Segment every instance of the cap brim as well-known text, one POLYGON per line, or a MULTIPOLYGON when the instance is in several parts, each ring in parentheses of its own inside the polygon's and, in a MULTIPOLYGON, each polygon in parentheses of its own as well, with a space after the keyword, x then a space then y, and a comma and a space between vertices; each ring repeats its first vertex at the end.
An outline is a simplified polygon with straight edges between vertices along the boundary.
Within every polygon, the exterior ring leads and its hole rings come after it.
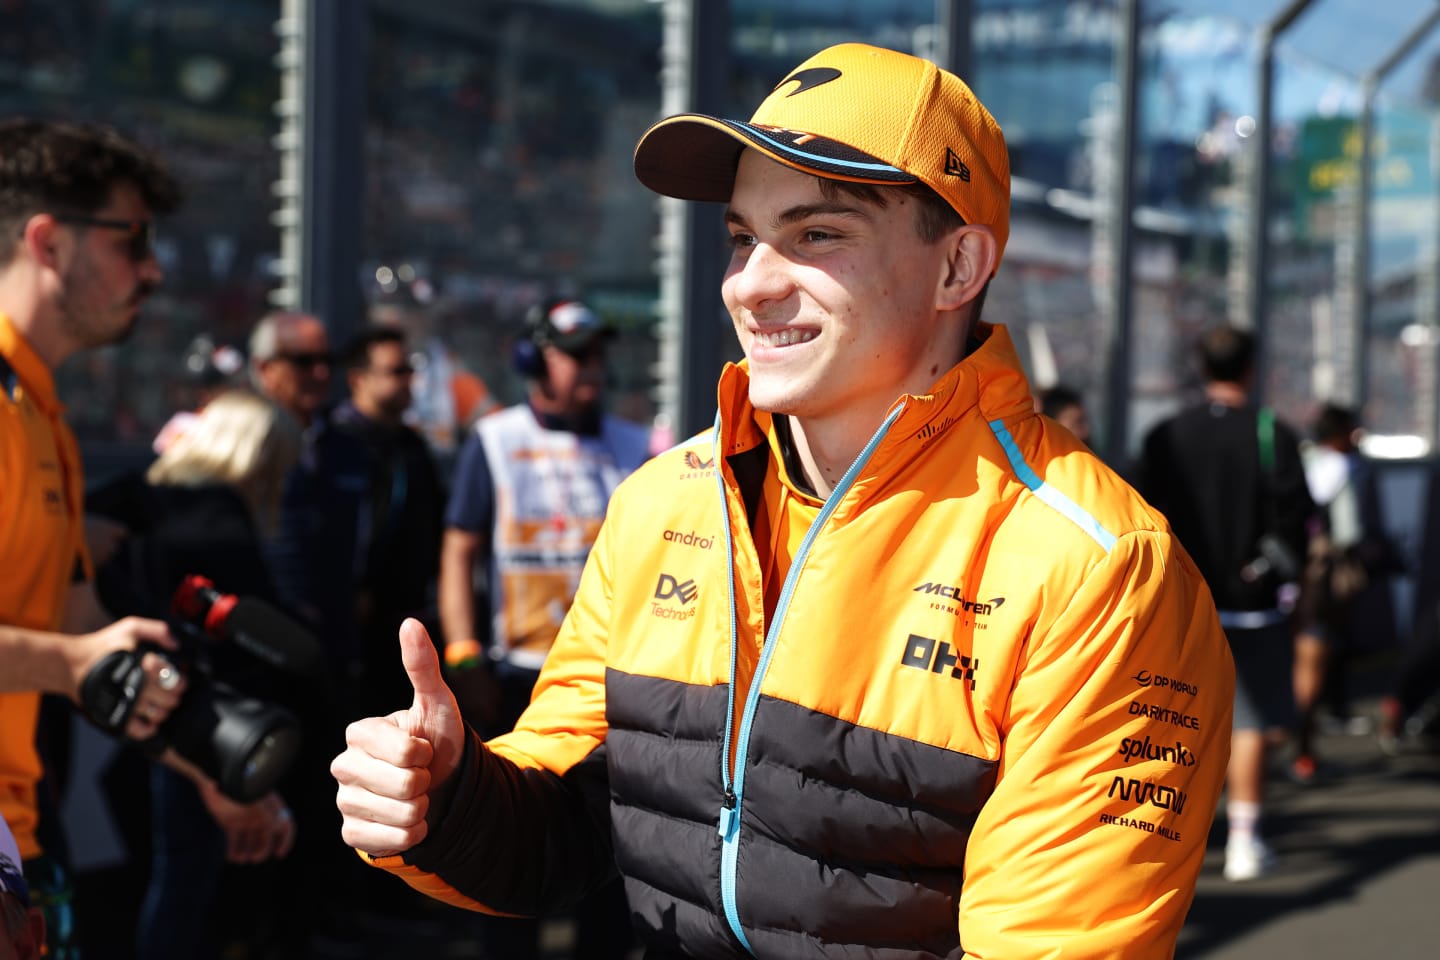
POLYGON ((549 342, 562 351, 573 356, 583 355, 606 341, 613 339, 616 335, 616 331, 609 327, 591 328, 563 335, 557 334, 551 336, 549 342))
POLYGON ((725 202, 730 199, 739 155, 748 146, 787 166, 825 178, 877 184, 902 184, 918 182, 916 177, 870 155, 833 140, 801 132, 778 130, 701 114, 682 114, 662 120, 647 131, 637 145, 634 158, 635 174, 642 184, 661 195, 690 200, 725 202))

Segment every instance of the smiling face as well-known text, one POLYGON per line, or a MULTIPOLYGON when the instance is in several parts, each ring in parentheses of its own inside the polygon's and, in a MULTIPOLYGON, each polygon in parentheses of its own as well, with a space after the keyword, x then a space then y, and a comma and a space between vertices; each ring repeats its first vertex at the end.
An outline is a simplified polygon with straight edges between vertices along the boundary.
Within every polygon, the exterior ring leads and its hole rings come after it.
POLYGON ((963 234, 982 228, 961 227, 932 244, 920 239, 915 199, 898 190, 884 207, 842 194, 827 200, 817 179, 746 150, 740 160, 727 217, 733 252, 722 287, 723 298, 750 366, 750 400, 761 410, 792 415, 813 427, 831 423, 867 439, 896 399, 905 393, 923 393, 961 357, 969 312, 960 310, 979 288, 967 279, 979 267, 963 254, 963 234))
MULTIPOLYGON (((69 255, 60 265, 61 281, 56 299, 61 334, 78 350, 124 341, 134 329, 140 306, 162 279, 162 272, 152 250, 137 262, 131 252, 131 233, 113 226, 61 223, 56 228, 70 234, 69 255)), ((127 182, 115 185, 108 203, 93 215, 94 219, 119 222, 147 221, 151 215, 138 190, 127 182)))

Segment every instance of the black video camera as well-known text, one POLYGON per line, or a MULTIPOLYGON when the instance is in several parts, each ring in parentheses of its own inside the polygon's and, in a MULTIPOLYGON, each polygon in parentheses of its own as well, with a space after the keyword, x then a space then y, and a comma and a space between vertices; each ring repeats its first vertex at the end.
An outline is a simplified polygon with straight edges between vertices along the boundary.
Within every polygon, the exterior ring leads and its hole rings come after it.
POLYGON ((107 733, 120 734, 135 708, 145 678, 140 662, 145 652, 158 651, 188 678, 184 697, 144 747, 157 755, 167 746, 211 777, 226 796, 243 803, 257 800, 275 787, 298 755, 301 737, 300 722, 289 709, 249 695, 215 678, 214 655, 222 644, 237 650, 279 672, 304 677, 316 674, 321 650, 313 635, 280 611, 258 599, 220 593, 208 579, 194 575, 184 579, 173 600, 172 632, 179 641, 179 651, 167 651, 151 646, 131 651, 117 651, 102 658, 84 679, 80 696, 87 716, 107 733))

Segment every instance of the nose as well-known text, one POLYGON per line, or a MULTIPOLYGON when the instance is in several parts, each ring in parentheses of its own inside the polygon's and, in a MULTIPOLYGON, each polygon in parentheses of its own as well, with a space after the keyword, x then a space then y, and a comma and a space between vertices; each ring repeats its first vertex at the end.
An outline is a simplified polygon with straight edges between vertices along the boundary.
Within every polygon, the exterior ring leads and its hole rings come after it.
POLYGON ((787 268, 788 263, 783 255, 772 246, 762 242, 749 249, 744 256, 732 259, 723 284, 737 303, 752 312, 758 312, 765 304, 786 299, 793 290, 794 285, 787 268))
POLYGON ((163 281, 164 271, 153 249, 139 265, 140 278, 153 286, 157 286, 163 281))

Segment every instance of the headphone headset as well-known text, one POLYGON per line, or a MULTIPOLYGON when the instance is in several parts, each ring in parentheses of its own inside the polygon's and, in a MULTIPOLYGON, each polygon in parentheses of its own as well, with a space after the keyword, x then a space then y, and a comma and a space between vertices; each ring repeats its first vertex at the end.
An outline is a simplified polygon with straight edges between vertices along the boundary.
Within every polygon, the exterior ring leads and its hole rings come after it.
POLYGON ((512 354, 512 364, 517 373, 529 380, 535 380, 543 383, 547 379, 548 368, 544 358, 543 347, 549 342, 545 321, 550 304, 534 305, 527 311, 525 319, 525 334, 514 342, 512 354))

